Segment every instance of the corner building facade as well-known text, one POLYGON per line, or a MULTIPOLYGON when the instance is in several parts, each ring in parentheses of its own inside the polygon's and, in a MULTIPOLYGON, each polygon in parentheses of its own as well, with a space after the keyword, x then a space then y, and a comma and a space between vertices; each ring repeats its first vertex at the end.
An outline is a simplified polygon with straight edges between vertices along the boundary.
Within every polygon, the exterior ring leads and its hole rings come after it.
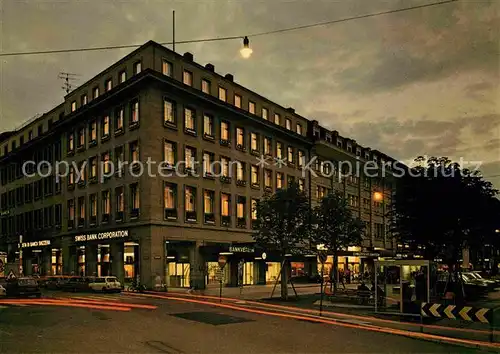
MULTIPOLYGON (((253 206, 263 195, 296 181, 308 193, 312 204, 334 183, 332 178, 316 177, 304 168, 313 157, 340 161, 348 155, 347 146, 333 145, 326 138, 326 131, 317 124, 235 83, 232 75, 219 76, 211 64, 202 66, 194 62, 192 54, 179 55, 154 42, 148 42, 67 95, 63 103, 45 114, 29 121, 17 131, 5 133, 0 138, 0 234, 9 262, 22 262, 25 274, 117 275, 123 282, 140 276, 141 282, 151 287, 160 282, 172 287, 203 287, 219 284, 217 260, 220 254, 228 255, 228 265, 223 275, 226 285, 263 284, 274 281, 280 272, 279 256, 255 246, 252 238, 253 206), (54 170, 57 165, 65 176, 59 179, 54 170), (23 255, 19 261, 20 247, 23 255)), ((292 275, 317 273, 316 258, 303 256, 292 259, 292 275)), ((361 148, 368 159, 382 154, 361 148)), ((382 248, 389 249, 390 237, 384 235, 382 248)), ((363 216, 360 206, 351 205, 363 216)), ((362 190, 358 179, 358 199, 362 190)), ((371 189, 366 190, 372 204, 371 189)), ((374 215, 370 208, 369 223, 374 215)), ((366 247, 375 247, 370 240, 366 247)))

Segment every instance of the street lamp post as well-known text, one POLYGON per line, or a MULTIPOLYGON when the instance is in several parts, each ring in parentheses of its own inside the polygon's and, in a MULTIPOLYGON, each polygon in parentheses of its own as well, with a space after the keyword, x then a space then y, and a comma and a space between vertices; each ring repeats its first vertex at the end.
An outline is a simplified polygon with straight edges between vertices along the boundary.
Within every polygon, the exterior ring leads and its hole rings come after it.
POLYGON ((22 244, 23 236, 21 235, 19 235, 19 276, 21 276, 23 272, 23 257, 22 244))

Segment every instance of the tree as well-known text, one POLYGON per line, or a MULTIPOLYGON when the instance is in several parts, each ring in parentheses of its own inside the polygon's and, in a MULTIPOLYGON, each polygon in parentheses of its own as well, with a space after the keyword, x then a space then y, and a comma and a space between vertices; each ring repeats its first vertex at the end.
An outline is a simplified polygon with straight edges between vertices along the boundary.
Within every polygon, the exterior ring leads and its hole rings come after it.
MULTIPOLYGON (((324 197, 314 209, 313 214, 314 225, 313 240, 316 245, 324 245, 333 255, 334 262, 332 271, 335 278, 338 270, 338 252, 345 249, 350 246, 357 246, 361 244, 364 230, 364 224, 358 217, 354 216, 349 207, 346 199, 342 193, 334 191, 324 197)), ((336 292, 338 282, 334 281, 334 292, 336 292)))
MULTIPOLYGON (((490 183, 482 179, 479 172, 466 169, 444 157, 426 159, 420 157, 414 160, 418 165, 397 178, 396 192, 391 213, 391 228, 399 242, 407 244, 412 248, 425 247, 425 257, 432 260, 437 257, 442 258, 450 271, 450 278, 454 274, 459 283, 460 260, 464 249, 482 241, 492 226, 489 208, 497 192, 490 183)), ((455 291, 455 294, 464 293, 455 291)))
POLYGON ((310 208, 308 199, 305 193, 299 189, 298 184, 292 184, 286 189, 277 190, 274 194, 265 196, 256 206, 257 216, 257 231, 253 236, 256 242, 264 248, 271 249, 279 252, 282 258, 281 277, 281 297, 286 300, 288 299, 288 290, 287 286, 289 277, 286 258, 287 254, 294 253, 304 247, 309 235, 310 208))

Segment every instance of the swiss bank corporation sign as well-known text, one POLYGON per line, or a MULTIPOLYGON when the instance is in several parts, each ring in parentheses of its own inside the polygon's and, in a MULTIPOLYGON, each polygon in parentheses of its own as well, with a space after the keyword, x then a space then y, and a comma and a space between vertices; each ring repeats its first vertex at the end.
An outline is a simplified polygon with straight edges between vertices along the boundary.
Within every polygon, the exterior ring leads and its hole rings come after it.
POLYGON ((116 230, 118 231, 114 231, 98 233, 79 235, 75 236, 74 238, 75 242, 81 242, 99 240, 107 240, 114 239, 125 238, 129 236, 129 231, 127 230, 116 230))

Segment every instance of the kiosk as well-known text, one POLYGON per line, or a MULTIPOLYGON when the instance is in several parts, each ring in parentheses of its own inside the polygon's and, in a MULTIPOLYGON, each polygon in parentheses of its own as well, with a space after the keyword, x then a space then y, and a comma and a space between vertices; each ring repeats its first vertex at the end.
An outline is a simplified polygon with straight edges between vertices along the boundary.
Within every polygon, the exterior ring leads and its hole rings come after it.
POLYGON ((390 259, 388 260, 374 260, 375 270, 374 284, 375 292, 375 312, 377 312, 381 306, 387 307, 387 300, 389 299, 399 304, 399 313, 420 313, 419 302, 429 302, 430 298, 430 272, 431 262, 427 260, 396 260, 390 259), (388 297, 387 294, 390 288, 392 297, 388 297), (383 298, 383 302, 377 300, 383 298))

